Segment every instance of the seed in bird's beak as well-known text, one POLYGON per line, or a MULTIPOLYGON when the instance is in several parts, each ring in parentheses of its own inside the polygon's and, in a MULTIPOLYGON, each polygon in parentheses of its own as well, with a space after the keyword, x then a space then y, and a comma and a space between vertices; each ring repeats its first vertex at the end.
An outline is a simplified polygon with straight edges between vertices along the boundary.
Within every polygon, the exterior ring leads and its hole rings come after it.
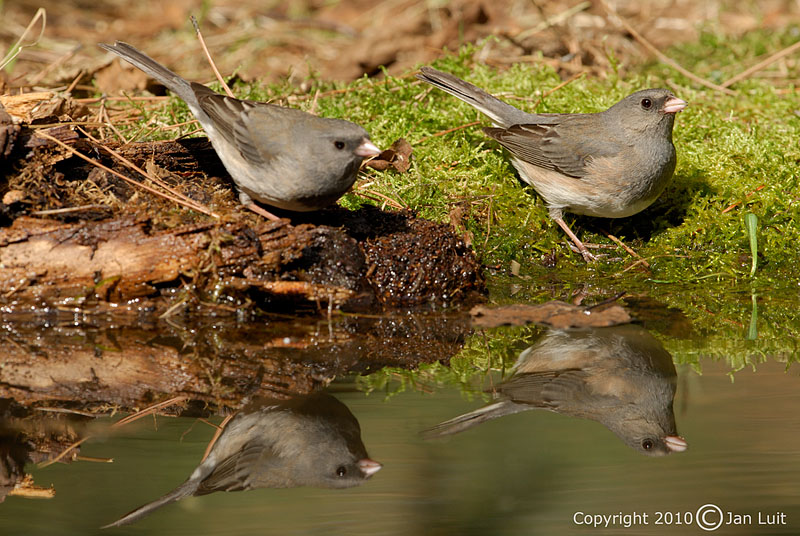
POLYGON ((676 97, 670 97, 665 103, 662 109, 662 113, 677 113, 683 110, 688 104, 687 102, 683 100, 676 97))
POLYGON ((354 154, 361 157, 366 158, 372 156, 376 156, 380 154, 381 150, 379 149, 367 139, 364 139, 360 145, 355 149, 354 154))

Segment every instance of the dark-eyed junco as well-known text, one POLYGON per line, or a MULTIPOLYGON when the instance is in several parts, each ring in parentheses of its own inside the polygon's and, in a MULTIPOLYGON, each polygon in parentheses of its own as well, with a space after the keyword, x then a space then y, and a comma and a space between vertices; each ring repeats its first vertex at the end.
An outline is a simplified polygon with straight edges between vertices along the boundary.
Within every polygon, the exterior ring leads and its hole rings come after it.
POLYGON ((362 442, 358 422, 346 406, 330 395, 320 393, 283 401, 262 399, 240 411, 225 427, 206 458, 183 484, 155 501, 142 506, 103 528, 125 525, 136 521, 162 506, 191 495, 203 495, 218 491, 237 491, 261 488, 282 488, 304 486, 327 488, 345 488, 359 485, 381 469, 382 465, 370 459, 362 442))
POLYGON ((444 422, 423 433, 429 438, 455 434, 488 420, 532 409, 543 409, 600 422, 612 431, 626 444, 642 454, 657 456, 686 450, 687 442, 677 435, 673 407, 676 383, 676 373, 671 356, 656 339, 639 325, 626 325, 614 327, 579 330, 550 330, 533 346, 521 353, 511 377, 496 388, 497 401, 477 410, 444 422))
POLYGON ((271 219, 278 219, 257 205, 253 201, 292 211, 313 211, 332 204, 351 188, 363 159, 380 153, 363 128, 349 121, 318 117, 303 111, 260 102, 236 99, 219 94, 200 84, 185 80, 129 44, 117 41, 114 45, 100 44, 99 46, 121 57, 154 78, 184 100, 207 134, 214 148, 238 189, 240 202, 251 210, 271 219))
POLYGON ((512 162, 523 181, 533 186, 546 202, 551 217, 567 234, 587 261, 595 259, 562 219, 564 211, 597 217, 616 218, 631 216, 646 208, 659 197, 672 175, 676 164, 676 155, 672 140, 674 115, 688 104, 665 89, 649 89, 633 93, 603 112, 582 114, 535 114, 527 113, 505 103, 481 89, 454 76, 429 67, 423 67, 417 77, 466 102, 490 118, 497 128, 485 128, 484 132, 510 151, 512 162))

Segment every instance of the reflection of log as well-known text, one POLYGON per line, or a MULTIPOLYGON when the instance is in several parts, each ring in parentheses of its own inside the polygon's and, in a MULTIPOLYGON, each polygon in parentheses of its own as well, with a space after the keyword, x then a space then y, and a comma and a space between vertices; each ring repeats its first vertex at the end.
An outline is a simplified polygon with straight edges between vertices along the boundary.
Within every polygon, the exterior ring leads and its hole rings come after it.
POLYGON ((237 407, 244 398, 258 395, 279 396, 308 393, 346 372, 366 372, 386 366, 415 367, 422 363, 446 361, 460 349, 469 327, 468 317, 404 316, 374 319, 334 316, 330 325, 296 321, 238 325, 233 322, 193 326, 184 330, 164 323, 146 327, 78 328, 67 325, 44 330, 39 326, 18 326, 4 336, 5 355, 0 373, 0 398, 13 398, 24 405, 45 401, 49 404, 90 409, 109 404, 122 409, 140 408, 176 395, 214 406, 237 407))

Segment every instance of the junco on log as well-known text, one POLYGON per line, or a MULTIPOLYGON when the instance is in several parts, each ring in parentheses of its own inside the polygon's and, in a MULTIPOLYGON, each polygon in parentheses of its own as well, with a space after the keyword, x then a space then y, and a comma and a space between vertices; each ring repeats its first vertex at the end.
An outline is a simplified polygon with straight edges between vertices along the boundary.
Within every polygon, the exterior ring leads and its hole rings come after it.
POLYGON ((673 174, 677 157, 671 140, 675 114, 688 104, 665 89, 649 89, 633 93, 603 112, 580 114, 530 114, 507 104, 477 87, 450 74, 425 66, 417 77, 466 102, 490 118, 497 128, 483 128, 485 133, 510 151, 512 162, 523 181, 533 186, 546 202, 550 216, 567 234, 587 261, 595 259, 563 220, 563 211, 598 217, 621 218, 638 213, 656 200, 673 174))
POLYGON ((314 394, 284 401, 262 399, 244 409, 228 422, 207 456, 184 483, 169 493, 154 501, 142 506, 103 528, 125 525, 136 521, 165 505, 191 495, 203 495, 218 491, 237 491, 261 488, 283 488, 305 486, 328 488, 345 488, 359 485, 382 468, 381 464, 369 459, 361 439, 359 424, 347 407, 332 396, 325 394, 314 394))
POLYGON ((238 189, 240 202, 248 208, 270 219, 279 219, 257 205, 253 201, 292 211, 300 212, 318 210, 333 203, 349 190, 354 182, 363 159, 380 153, 363 128, 345 120, 318 117, 302 111, 270 104, 233 98, 219 94, 200 84, 185 80, 129 44, 117 41, 114 45, 100 44, 102 48, 119 56, 151 76, 184 100, 203 128, 238 189))
POLYGON ((543 409, 600 422, 614 433, 626 444, 642 454, 657 456, 686 450, 687 442, 677 435, 673 407, 676 383, 676 373, 671 356, 656 339, 640 326, 625 325, 615 327, 580 330, 550 330, 533 346, 521 353, 511 377, 496 388, 497 401, 482 408, 439 424, 423 433, 429 438, 455 434, 488 420, 532 409, 543 409))

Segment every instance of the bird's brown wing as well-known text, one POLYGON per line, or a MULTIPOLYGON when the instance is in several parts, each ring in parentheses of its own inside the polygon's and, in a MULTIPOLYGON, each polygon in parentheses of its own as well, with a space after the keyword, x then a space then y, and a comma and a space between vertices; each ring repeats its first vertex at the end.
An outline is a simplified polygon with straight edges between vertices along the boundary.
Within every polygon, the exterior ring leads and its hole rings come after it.
POLYGON ((239 491, 251 488, 248 484, 253 470, 264 464, 264 460, 270 458, 274 454, 271 448, 262 441, 255 441, 248 444, 240 451, 225 459, 214 468, 213 472, 200 483, 195 495, 203 495, 218 491, 239 491))
POLYGON ((516 157, 523 161, 542 168, 556 171, 568 176, 580 179, 587 175, 587 166, 593 158, 614 156, 620 149, 616 136, 610 135, 597 125, 602 124, 596 114, 565 114, 558 119, 554 116, 543 116, 546 120, 536 123, 514 125, 508 128, 484 128, 485 133, 505 147, 516 157))
POLYGON ((248 130, 247 114, 260 107, 278 108, 262 103, 232 98, 215 92, 200 84, 192 83, 191 85, 201 107, 211 120, 214 128, 222 138, 232 146, 236 148, 244 159, 254 166, 262 167, 265 163, 265 155, 254 143, 254 138, 248 130))
POLYGON ((498 390, 515 403, 554 410, 569 408, 579 408, 588 404, 601 405, 612 402, 615 397, 600 395, 592 391, 587 382, 592 378, 592 374, 584 370, 576 369, 517 374, 501 385, 498 390))

